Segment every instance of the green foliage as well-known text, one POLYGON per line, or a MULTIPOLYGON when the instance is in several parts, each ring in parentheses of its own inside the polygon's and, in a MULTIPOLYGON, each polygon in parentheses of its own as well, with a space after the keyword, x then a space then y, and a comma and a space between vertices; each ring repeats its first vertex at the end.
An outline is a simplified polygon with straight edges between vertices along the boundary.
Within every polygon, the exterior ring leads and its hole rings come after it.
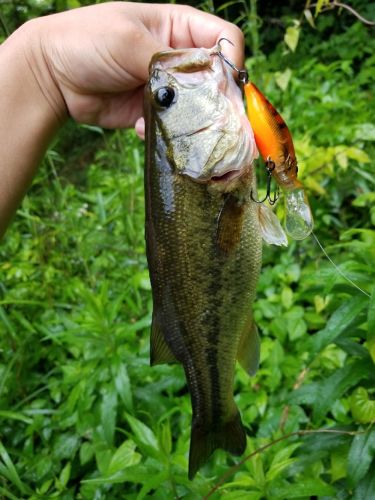
MULTIPOLYGON (((149 332, 152 304, 144 247, 143 146, 131 131, 109 133, 90 127, 68 125, 53 145, 0 250, 0 496, 6 498, 112 499, 117 498, 203 498, 237 460, 219 451, 191 483, 186 477, 190 429, 191 409, 181 366, 149 366, 149 332)), ((375 203, 373 98, 374 44, 366 28, 352 18, 342 29, 343 15, 321 13, 312 19, 315 28, 300 19, 301 12, 274 10, 284 23, 276 45, 265 25, 264 33, 258 30, 257 16, 273 14, 260 3, 250 2, 244 12, 254 21, 246 34, 259 47, 247 64, 254 81, 283 114, 295 139, 301 178, 307 188, 315 219, 315 234, 340 271, 327 260, 313 236, 302 242, 291 242, 287 250, 266 246, 254 314, 262 335, 261 365, 257 375, 250 380, 241 368, 236 371, 235 396, 248 432, 247 460, 235 470, 211 497, 219 499, 281 499, 318 497, 362 500, 373 497, 375 489, 375 286, 375 203), (266 448, 272 441, 306 429, 332 432, 291 436, 266 448), (354 287, 340 273, 344 274, 364 291, 354 287)), ((33 2, 51 9, 57 7, 51 2, 33 2)), ((277 206, 278 216, 284 217, 283 200, 277 206)), ((230 16, 234 7, 228 6, 220 12, 230 16)))

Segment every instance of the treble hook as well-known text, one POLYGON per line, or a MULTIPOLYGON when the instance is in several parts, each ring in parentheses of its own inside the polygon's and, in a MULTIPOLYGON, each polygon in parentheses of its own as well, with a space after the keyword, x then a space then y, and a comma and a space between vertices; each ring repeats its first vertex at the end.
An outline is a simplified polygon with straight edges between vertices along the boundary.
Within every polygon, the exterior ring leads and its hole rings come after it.
POLYGON ((272 172, 275 168, 275 164, 272 160, 268 159, 266 163, 267 177, 266 193, 265 197, 261 200, 256 200, 253 196, 253 191, 251 190, 250 196, 252 201, 256 203, 264 203, 268 198, 268 201, 271 206, 275 204, 279 197, 279 187, 278 185, 274 192, 272 197, 271 194, 271 190, 272 172))
MULTIPOLYGON (((256 200, 253 196, 253 192, 250 193, 251 200, 257 203, 264 203, 267 199, 270 205, 274 205, 279 197, 279 186, 274 190, 273 197, 271 194, 271 190, 272 172, 275 167, 275 163, 269 157, 266 162, 267 177, 266 196, 261 200, 256 200)), ((238 73, 239 80, 242 84, 246 84, 249 80, 248 73, 246 69, 240 69, 222 53, 220 44, 224 40, 234 46, 234 45, 229 39, 222 37, 224 38, 220 38, 217 44, 219 50, 216 53, 219 57, 235 71, 238 73)))
POLYGON ((239 74, 238 75, 239 80, 242 84, 246 84, 248 81, 248 73, 246 69, 240 69, 222 53, 221 48, 221 42, 224 40, 231 44, 233 46, 234 46, 233 42, 232 42, 228 39, 223 37, 219 39, 218 44, 217 44, 219 49, 217 53, 218 56, 235 71, 239 74))

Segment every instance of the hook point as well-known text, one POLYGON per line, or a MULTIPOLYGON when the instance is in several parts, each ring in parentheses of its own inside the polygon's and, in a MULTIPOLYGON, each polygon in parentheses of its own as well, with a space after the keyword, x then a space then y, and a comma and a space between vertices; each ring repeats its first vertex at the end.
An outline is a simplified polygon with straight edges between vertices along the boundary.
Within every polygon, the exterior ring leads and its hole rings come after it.
POLYGON ((219 39, 217 43, 219 46, 220 49, 222 47, 220 47, 222 40, 223 42, 223 40, 227 42, 233 46, 235 46, 233 42, 230 40, 224 37, 223 37, 219 39))

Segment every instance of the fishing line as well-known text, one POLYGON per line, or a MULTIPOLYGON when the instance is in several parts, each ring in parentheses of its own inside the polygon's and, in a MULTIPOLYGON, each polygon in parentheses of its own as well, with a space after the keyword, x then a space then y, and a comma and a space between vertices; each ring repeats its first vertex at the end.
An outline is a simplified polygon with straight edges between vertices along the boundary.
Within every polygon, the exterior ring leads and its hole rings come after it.
POLYGON ((312 230, 311 234, 314 238, 316 242, 325 256, 329 261, 338 273, 348 282, 354 287, 364 294, 366 296, 369 298, 372 296, 362 289, 345 274, 335 263, 328 254, 313 231, 312 230))

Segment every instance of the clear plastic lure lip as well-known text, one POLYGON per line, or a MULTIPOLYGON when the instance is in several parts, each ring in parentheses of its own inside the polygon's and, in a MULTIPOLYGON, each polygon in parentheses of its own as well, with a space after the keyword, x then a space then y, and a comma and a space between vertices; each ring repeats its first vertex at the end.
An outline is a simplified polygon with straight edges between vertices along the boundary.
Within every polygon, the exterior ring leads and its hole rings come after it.
POLYGON ((311 211, 304 189, 302 187, 288 191, 284 191, 286 212, 285 227, 288 234, 295 240, 301 240, 310 235, 313 229, 313 219, 311 211))

